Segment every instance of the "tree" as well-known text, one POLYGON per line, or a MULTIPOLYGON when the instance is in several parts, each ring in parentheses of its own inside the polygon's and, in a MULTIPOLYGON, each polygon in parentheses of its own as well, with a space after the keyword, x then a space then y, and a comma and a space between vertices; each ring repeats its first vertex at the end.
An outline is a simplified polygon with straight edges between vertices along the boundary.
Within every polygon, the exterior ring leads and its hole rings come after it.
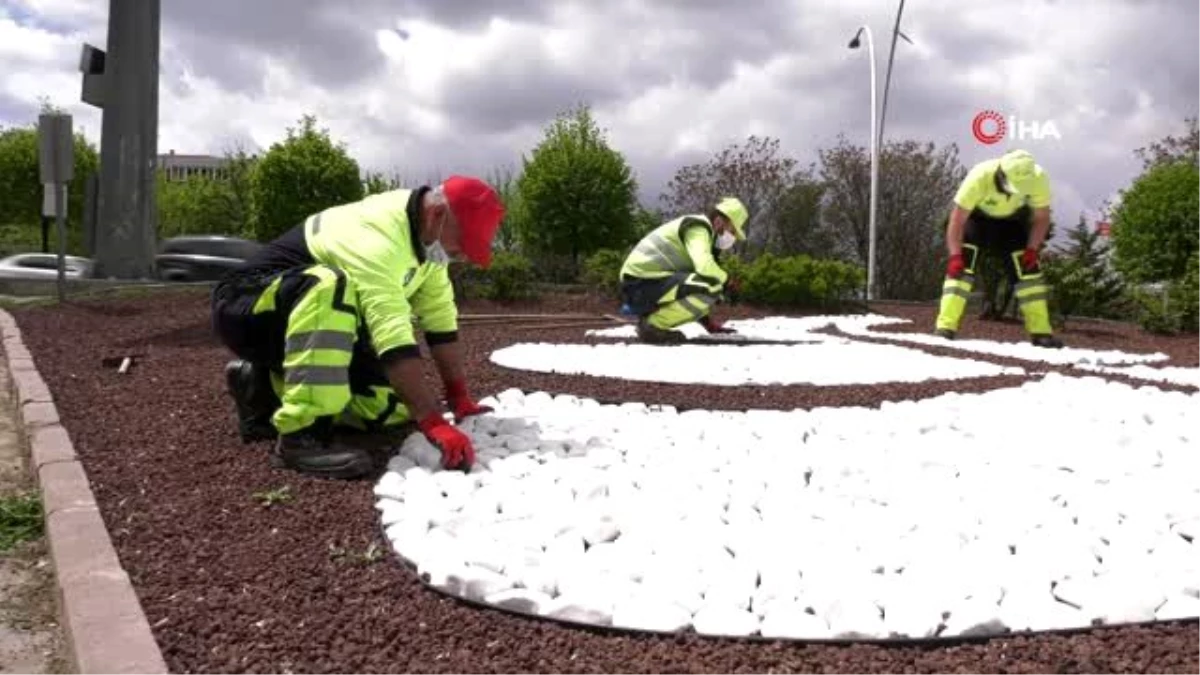
MULTIPOLYGON (((676 216, 685 213, 707 213, 723 196, 736 196, 746 205, 751 216, 747 224, 747 238, 761 251, 771 242, 789 239, 779 234, 779 211, 784 197, 797 182, 797 160, 780 154, 780 141, 775 138, 750 135, 744 145, 731 144, 705 162, 684 166, 677 170, 661 197, 666 209, 676 216)), ((799 217, 802 211, 792 213, 793 219, 799 217)))
MULTIPOLYGON (((41 221, 44 187, 40 181, 38 131, 36 123, 25 126, 0 129, 0 223, 27 225, 33 229, 41 221)), ((83 206, 86 182, 98 169, 99 157, 96 147, 77 131, 74 135, 74 176, 67 186, 67 222, 77 224, 82 221, 83 206)))
POLYGON ((505 208, 505 215, 495 236, 495 246, 497 250, 515 252, 520 249, 520 235, 525 229, 519 221, 522 214, 519 203, 518 179, 512 167, 495 167, 487 180, 496 190, 505 208))
POLYGON ((1111 235, 1114 252, 1114 265, 1131 283, 1150 283, 1177 279, 1184 275, 1189 257, 1200 247, 1200 233, 1197 228, 1200 215, 1200 167, 1187 162, 1168 162, 1154 165, 1140 176, 1129 189, 1123 192, 1121 202, 1113 212, 1111 235))
POLYGON ((1124 282, 1108 263, 1110 251, 1096 230, 1088 225, 1082 213, 1076 226, 1067 233, 1068 244, 1052 248, 1043 258, 1043 266, 1053 297, 1052 307, 1057 316, 1075 315, 1102 318, 1117 318, 1127 315, 1129 308, 1125 301, 1127 296, 1124 282))
POLYGON ((631 169, 622 155, 608 146, 604 132, 596 125, 588 106, 560 113, 547 128, 543 139, 528 156, 523 156, 523 172, 516 182, 517 210, 515 217, 522 247, 528 253, 568 257, 572 278, 578 274, 581 258, 602 248, 630 246, 634 240, 637 185, 631 169))
MULTIPOLYGON (((876 251, 876 297, 919 300, 936 299, 940 294, 945 267, 945 232, 954 194, 967 171, 958 161, 956 144, 939 149, 933 144, 906 140, 887 143, 880 153, 876 251)), ((820 179, 825 187, 822 209, 822 228, 835 240, 838 257, 866 267, 869 249, 870 157, 867 148, 851 144, 839 134, 837 145, 819 152, 821 168, 820 179)))
POLYGON ((381 172, 375 171, 367 172, 363 182, 364 196, 383 193, 401 188, 403 184, 399 176, 394 173, 390 178, 386 176, 381 172))
POLYGON ((1143 169, 1147 170, 1157 165, 1179 161, 1185 162, 1194 165, 1200 164, 1200 130, 1197 123, 1197 117, 1184 118, 1187 129, 1186 135, 1176 136, 1169 135, 1153 143, 1147 147, 1138 148, 1135 153, 1143 162, 1143 169))
POLYGON ((165 172, 159 170, 157 178, 157 196, 159 236, 163 238, 187 234, 217 234, 253 237, 253 207, 251 191, 257 160, 239 145, 225 153, 225 164, 218 177, 194 176, 181 180, 167 180, 165 172))
POLYGON ((276 237, 313 214, 329 207, 361 199, 365 194, 358 163, 349 155, 343 144, 332 141, 326 129, 317 130, 315 116, 305 115, 301 118, 299 131, 289 126, 285 141, 273 144, 260 161, 253 175, 251 194, 255 207, 254 230, 258 239, 265 240, 276 237))

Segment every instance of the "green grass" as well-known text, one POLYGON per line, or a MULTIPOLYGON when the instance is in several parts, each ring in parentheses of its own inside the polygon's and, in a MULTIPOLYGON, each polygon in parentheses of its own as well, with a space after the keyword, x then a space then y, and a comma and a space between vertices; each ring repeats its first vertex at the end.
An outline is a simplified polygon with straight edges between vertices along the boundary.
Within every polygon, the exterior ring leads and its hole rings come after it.
POLYGON ((8 552, 22 542, 38 538, 42 535, 43 523, 42 505, 37 491, 32 491, 0 497, 0 552, 8 552))

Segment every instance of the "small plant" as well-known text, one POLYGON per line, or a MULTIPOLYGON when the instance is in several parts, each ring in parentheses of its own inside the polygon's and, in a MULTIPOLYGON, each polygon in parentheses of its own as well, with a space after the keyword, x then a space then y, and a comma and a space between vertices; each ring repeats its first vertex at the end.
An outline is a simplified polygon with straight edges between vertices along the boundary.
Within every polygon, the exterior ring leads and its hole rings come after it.
POLYGON ((331 560, 341 563, 370 565, 384 558, 385 550, 372 540, 361 553, 333 543, 328 544, 329 556, 331 560))
POLYGON ((34 491, 0 497, 0 552, 7 552, 22 542, 35 539, 42 535, 43 527, 42 503, 38 494, 34 491))
POLYGON ((293 500, 293 496, 290 490, 290 485, 253 493, 253 498, 258 501, 264 507, 269 508, 275 505, 289 502, 293 500))

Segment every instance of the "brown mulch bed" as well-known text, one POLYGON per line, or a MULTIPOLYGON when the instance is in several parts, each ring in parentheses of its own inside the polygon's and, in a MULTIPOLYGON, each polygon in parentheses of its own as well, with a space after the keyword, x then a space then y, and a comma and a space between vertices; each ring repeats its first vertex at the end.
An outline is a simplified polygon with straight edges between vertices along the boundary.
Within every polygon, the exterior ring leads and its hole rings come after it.
MULTIPOLYGON (((228 355, 211 337, 205 296, 182 292, 13 311, 92 481, 104 518, 173 672, 521 672, 655 671, 660 672, 1130 672, 1198 672, 1196 621, 1144 628, 1100 629, 1073 636, 1009 636, 954 648, 912 646, 809 646, 779 642, 746 643, 688 636, 676 638, 599 634, 468 607, 428 591, 391 556, 365 556, 372 544, 387 551, 374 508, 373 481, 328 482, 268 468, 265 445, 243 446, 237 438, 220 371, 228 355), (266 506, 253 495, 288 485, 291 500, 266 506), (102 361, 137 354, 133 368, 123 376, 102 361)), ((788 408, 822 405, 869 405, 898 397, 925 397, 948 391, 979 391, 1020 383, 1024 377, 858 387, 719 387, 653 384, 507 371, 487 362, 490 350, 519 341, 580 339, 582 328, 539 333, 491 327, 465 329, 472 386, 479 397, 513 387, 687 407, 788 408)), ((1062 333, 1068 344, 1172 354, 1174 365, 1196 365, 1197 338, 1150 338, 1133 329, 1105 324, 1062 333)), ((519 311, 614 311, 610 303, 560 297, 519 311)), ((969 321, 963 336, 1022 338, 1020 326, 969 321)), ((916 320, 912 330, 929 331, 933 317, 930 308, 877 306, 873 310, 916 320)), ((470 302, 463 311, 504 311, 492 303, 470 302)), ((766 314, 738 308, 738 317, 766 314)))

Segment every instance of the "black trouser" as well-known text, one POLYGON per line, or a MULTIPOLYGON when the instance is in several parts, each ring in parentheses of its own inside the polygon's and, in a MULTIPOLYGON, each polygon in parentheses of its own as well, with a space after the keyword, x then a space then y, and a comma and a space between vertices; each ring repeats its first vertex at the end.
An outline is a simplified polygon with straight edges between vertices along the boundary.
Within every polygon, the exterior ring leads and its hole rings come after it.
POLYGON ((694 295, 712 295, 712 291, 706 286, 690 283, 693 276, 703 281, 712 283, 716 280, 686 272, 678 272, 669 276, 656 279, 646 279, 624 276, 621 280, 621 299, 624 304, 628 305, 631 311, 638 316, 645 316, 655 312, 672 289, 676 289, 673 299, 678 299, 694 295))
POLYGON ((936 324, 938 329, 957 331, 966 308, 967 300, 974 286, 981 251, 995 252, 1003 258, 1006 274, 1014 286, 1019 308, 1023 314, 1027 332, 1033 335, 1047 335, 1052 332, 1047 302, 1049 292, 1040 269, 1023 270, 1021 256, 1027 245, 1032 226, 1032 211, 1027 205, 1008 218, 994 218, 975 210, 969 217, 965 227, 963 253, 965 270, 957 277, 946 277, 943 282, 943 290, 936 324))
POLYGON ((964 244, 969 244, 970 248, 964 247, 964 263, 969 270, 978 270, 978 252, 987 251, 999 256, 1005 261, 1004 268, 1010 282, 1015 286, 1019 281, 1019 269, 1013 264, 1012 257, 1013 253, 1023 251, 1027 245, 1032 227, 1032 210, 1026 205, 1010 216, 1002 218, 989 216, 978 210, 973 211, 966 222, 964 234, 964 244))

